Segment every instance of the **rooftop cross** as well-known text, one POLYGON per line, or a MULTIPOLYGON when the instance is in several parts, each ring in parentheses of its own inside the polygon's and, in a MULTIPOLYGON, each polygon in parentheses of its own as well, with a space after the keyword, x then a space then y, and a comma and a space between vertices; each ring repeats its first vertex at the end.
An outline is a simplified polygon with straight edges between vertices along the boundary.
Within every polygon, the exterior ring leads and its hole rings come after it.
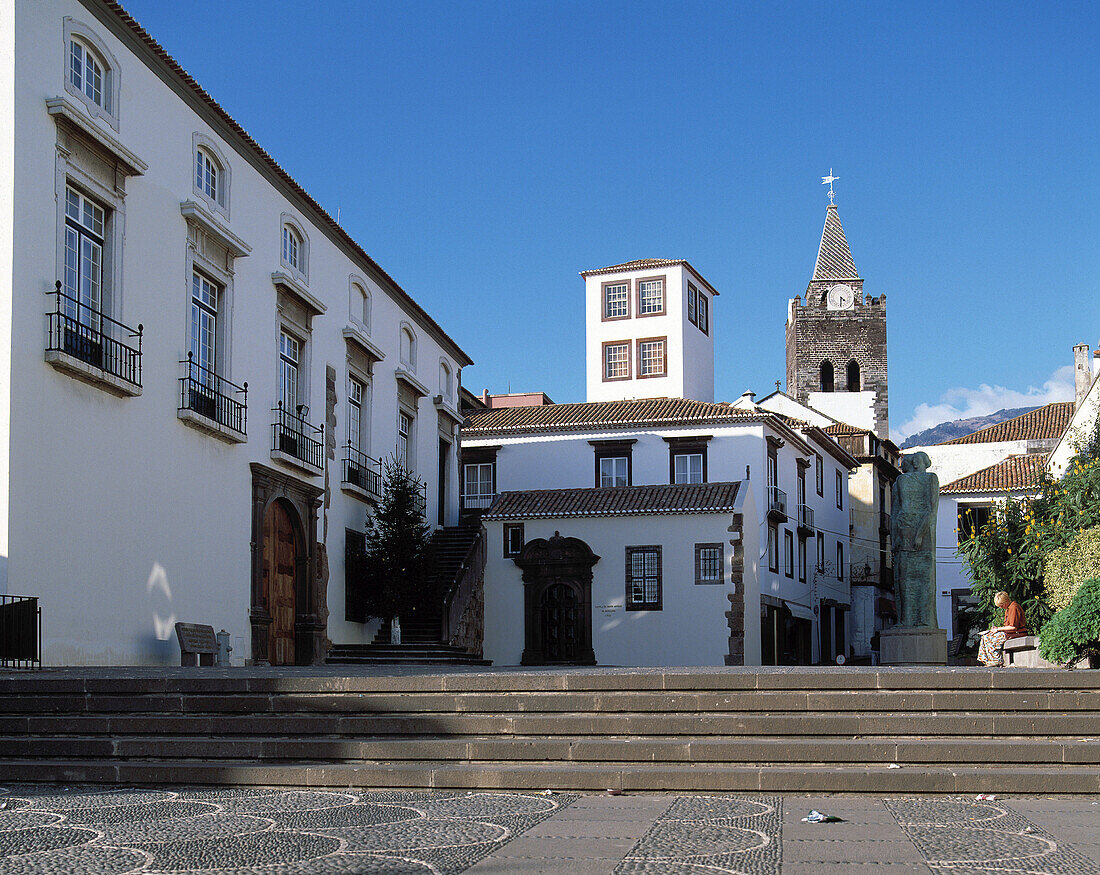
POLYGON ((826 184, 829 185, 828 197, 831 205, 834 203, 834 198, 835 194, 833 188, 833 182, 839 180, 839 177, 833 175, 833 171, 831 167, 829 176, 822 177, 822 184, 826 184))

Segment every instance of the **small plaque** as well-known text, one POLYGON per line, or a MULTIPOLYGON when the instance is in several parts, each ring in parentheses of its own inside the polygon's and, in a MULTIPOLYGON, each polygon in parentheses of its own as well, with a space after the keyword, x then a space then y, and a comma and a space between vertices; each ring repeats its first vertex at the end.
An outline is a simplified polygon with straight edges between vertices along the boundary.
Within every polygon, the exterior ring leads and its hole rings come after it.
POLYGON ((175 627, 181 650, 186 653, 217 653, 217 643, 213 627, 208 625, 177 622, 175 627))

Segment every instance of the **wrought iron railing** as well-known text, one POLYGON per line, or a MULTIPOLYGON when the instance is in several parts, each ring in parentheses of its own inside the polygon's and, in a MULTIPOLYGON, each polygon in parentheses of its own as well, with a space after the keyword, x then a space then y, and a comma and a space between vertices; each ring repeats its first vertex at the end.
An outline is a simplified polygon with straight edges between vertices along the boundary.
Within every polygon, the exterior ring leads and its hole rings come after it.
POLYGON ((815 529, 815 516, 813 508, 805 504, 799 504, 797 507, 797 523, 799 527, 812 530, 815 529))
POLYGON ((28 668, 36 665, 41 667, 41 612, 37 597, 6 595, 0 595, 0 665, 5 667, 28 668))
POLYGON ((893 588, 893 567, 879 562, 857 561, 850 564, 850 581, 854 584, 861 585, 876 585, 888 590, 893 588))
POLYGON ((496 493, 487 493, 483 494, 465 494, 461 497, 462 503, 463 510, 483 510, 489 508, 497 497, 496 493))
POLYGON ((47 351, 61 352, 140 388, 142 384, 142 341, 143 327, 140 322, 136 330, 73 298, 62 292, 62 283, 57 280, 55 290, 56 304, 54 310, 48 314, 48 340, 47 351), (123 336, 136 339, 136 348, 116 338, 123 336))
POLYGON ((247 418, 247 381, 241 387, 219 376, 209 369, 194 362, 193 353, 189 352, 187 360, 179 362, 185 366, 185 374, 180 378, 181 388, 180 409, 191 411, 242 434, 246 434, 247 418))
POLYGON ((375 498, 379 498, 381 494, 381 462, 372 458, 348 443, 344 447, 342 481, 362 489, 375 498))
POLYGON ((779 514, 787 519, 787 494, 776 486, 769 486, 767 489, 767 498, 768 512, 779 514))
POLYGON ((272 427, 273 442, 272 449, 283 453, 318 469, 323 468, 323 426, 313 426, 304 419, 305 405, 299 405, 296 412, 285 410, 281 402, 273 411, 275 418, 272 427))

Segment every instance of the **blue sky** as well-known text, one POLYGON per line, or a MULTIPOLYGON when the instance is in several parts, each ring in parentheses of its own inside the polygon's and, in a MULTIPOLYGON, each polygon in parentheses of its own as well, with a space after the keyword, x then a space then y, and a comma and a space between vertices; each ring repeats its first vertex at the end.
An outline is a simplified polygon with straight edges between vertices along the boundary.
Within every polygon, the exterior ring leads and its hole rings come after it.
POLYGON ((584 400, 583 270, 643 257, 687 258, 721 293, 716 308, 716 397, 731 401, 748 388, 765 395, 783 375, 786 300, 806 290, 828 202, 819 178, 834 168, 839 211, 867 293, 888 295, 890 421, 896 435, 961 415, 1070 397, 1072 344, 1100 342, 1100 166, 1099 160, 1100 6, 1094 4, 631 2, 299 3, 126 0, 127 9, 364 247, 476 360, 462 378, 472 391, 544 391, 557 401, 584 400))

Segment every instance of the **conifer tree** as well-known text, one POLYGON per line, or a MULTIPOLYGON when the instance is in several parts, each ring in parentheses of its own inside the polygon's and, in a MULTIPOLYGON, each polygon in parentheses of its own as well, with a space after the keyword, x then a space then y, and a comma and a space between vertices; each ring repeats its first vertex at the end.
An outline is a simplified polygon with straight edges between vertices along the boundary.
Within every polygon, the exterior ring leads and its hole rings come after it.
POLYGON ((424 518, 424 484, 403 466, 396 457, 384 460, 381 498, 375 514, 368 522, 365 541, 362 582, 366 614, 386 620, 413 615, 418 606, 431 597, 429 573, 430 528, 424 518))

